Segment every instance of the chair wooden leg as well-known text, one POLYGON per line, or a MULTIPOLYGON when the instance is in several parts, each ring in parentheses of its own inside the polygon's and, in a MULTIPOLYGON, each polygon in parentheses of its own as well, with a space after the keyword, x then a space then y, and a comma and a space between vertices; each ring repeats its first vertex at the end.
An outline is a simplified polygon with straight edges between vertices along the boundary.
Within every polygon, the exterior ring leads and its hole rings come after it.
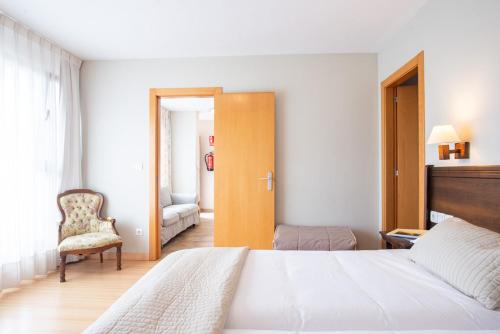
POLYGON ((103 254, 101 251, 100 256, 100 263, 103 263, 103 254))
POLYGON ((121 270, 121 246, 117 246, 116 254, 117 262, 117 269, 118 271, 121 270))
POLYGON ((66 281, 65 279, 65 275, 66 259, 66 255, 64 254, 65 255, 60 255, 61 262, 60 263, 60 281, 61 283, 66 281))

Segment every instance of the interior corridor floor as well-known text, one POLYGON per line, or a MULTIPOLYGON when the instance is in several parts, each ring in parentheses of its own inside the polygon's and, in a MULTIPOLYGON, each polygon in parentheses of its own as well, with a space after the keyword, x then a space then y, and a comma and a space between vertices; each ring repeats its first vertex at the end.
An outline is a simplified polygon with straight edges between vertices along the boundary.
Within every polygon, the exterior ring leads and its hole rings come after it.
POLYGON ((167 243, 167 244, 162 250, 162 257, 178 250, 199 247, 208 247, 213 246, 213 219, 214 215, 213 212, 202 212, 200 215, 200 224, 194 227, 190 227, 186 230, 182 232, 167 243))

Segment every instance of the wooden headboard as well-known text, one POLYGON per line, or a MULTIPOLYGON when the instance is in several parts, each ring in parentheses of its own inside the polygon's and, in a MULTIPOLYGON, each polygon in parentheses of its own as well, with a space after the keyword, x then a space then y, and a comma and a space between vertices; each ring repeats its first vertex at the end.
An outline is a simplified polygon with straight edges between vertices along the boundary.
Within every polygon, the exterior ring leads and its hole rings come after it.
POLYGON ((427 226, 433 225, 430 222, 430 211, 432 210, 452 215, 463 219, 475 225, 481 226, 500 233, 500 166, 475 166, 453 167, 440 167, 426 166, 426 186, 427 190, 426 207, 427 226))

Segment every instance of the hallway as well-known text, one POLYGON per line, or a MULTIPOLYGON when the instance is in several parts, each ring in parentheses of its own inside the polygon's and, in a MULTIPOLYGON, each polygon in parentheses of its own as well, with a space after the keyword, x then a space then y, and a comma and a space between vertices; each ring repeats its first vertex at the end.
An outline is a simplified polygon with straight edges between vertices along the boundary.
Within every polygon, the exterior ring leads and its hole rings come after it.
POLYGON ((196 226, 191 227, 184 231, 168 242, 166 246, 162 250, 162 258, 169 254, 178 250, 199 247, 209 247, 213 246, 213 222, 214 212, 200 212, 200 224, 196 226))

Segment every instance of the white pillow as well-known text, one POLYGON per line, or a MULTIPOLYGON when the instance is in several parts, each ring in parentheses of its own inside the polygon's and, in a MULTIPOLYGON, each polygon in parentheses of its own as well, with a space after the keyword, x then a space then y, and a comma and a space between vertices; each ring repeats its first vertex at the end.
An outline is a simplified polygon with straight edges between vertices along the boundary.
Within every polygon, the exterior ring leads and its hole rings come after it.
POLYGON ((459 218, 450 218, 437 225, 420 238, 411 249, 409 253, 411 259, 453 286, 468 296, 473 297, 489 309, 495 309, 500 307, 500 234, 471 224, 459 218))
POLYGON ((162 208, 172 205, 171 193, 167 187, 162 187, 160 190, 160 204, 162 208))

